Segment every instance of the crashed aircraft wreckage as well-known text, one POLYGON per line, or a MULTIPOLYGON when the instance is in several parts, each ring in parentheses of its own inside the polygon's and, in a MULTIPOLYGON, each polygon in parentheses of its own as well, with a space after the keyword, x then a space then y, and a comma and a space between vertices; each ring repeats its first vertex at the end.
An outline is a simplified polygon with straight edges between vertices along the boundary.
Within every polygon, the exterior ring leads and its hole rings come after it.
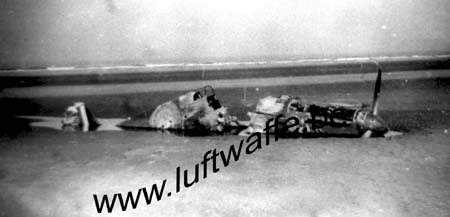
MULTIPOLYGON (((164 103, 155 108, 149 117, 143 114, 127 119, 121 121, 115 125, 123 129, 156 129, 187 132, 191 135, 202 135, 212 133, 217 133, 230 132, 239 128, 243 124, 236 119, 238 118, 228 115, 227 108, 222 106, 215 96, 214 90, 210 85, 203 88, 183 94, 176 99, 164 103)), ((102 126, 98 118, 97 120, 82 102, 78 102, 73 105, 68 107, 65 112, 65 116, 62 121, 62 128, 66 130, 75 131, 90 131, 102 126)))
POLYGON ((260 100, 256 107, 256 112, 249 112, 250 122, 249 127, 240 134, 243 135, 255 132, 264 132, 266 123, 270 118, 279 117, 278 122, 284 123, 284 127, 281 132, 282 136, 291 137, 304 136, 361 136, 365 138, 385 135, 389 130, 386 124, 378 114, 378 95, 380 91, 381 81, 381 70, 378 71, 372 105, 371 107, 361 103, 350 104, 341 102, 329 103, 305 103, 300 98, 284 95, 277 97, 268 96, 260 100))
POLYGON ((74 131, 108 130, 127 129, 155 129, 188 132, 192 135, 203 135, 213 133, 226 133, 246 135, 256 132, 264 133, 267 120, 277 117, 278 123, 285 123, 280 133, 284 137, 333 136, 360 136, 364 137, 383 136, 389 131, 387 126, 378 114, 378 96, 381 84, 381 69, 377 75, 372 105, 370 106, 360 103, 350 104, 341 102, 331 103, 307 103, 297 97, 283 95, 278 97, 268 96, 259 100, 255 112, 247 112, 251 121, 241 121, 227 113, 227 108, 222 106, 216 97, 212 86, 206 86, 200 89, 192 91, 180 96, 176 99, 163 103, 153 110, 149 117, 141 115, 127 119, 97 119, 82 102, 76 103, 66 109, 62 122, 62 129, 74 131))
POLYGON ((224 108, 216 98, 214 90, 211 86, 206 86, 194 91, 190 91, 174 100, 169 101, 157 106, 148 119, 144 119, 148 123, 142 122, 136 122, 141 115, 121 123, 118 125, 124 128, 140 128, 157 129, 179 131, 189 132, 192 134, 202 134, 227 132, 239 128, 240 124, 236 117, 229 115, 225 106, 224 108))

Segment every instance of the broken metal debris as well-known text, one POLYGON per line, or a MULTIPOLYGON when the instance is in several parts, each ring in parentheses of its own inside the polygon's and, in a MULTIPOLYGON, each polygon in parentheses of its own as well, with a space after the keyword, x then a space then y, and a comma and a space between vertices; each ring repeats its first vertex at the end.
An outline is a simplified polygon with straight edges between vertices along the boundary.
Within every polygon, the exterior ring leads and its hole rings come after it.
POLYGON ((324 104, 314 103, 306 103, 297 97, 283 95, 279 97, 269 96, 261 99, 257 105, 256 112, 247 112, 250 119, 249 127, 245 131, 241 132, 241 136, 255 132, 264 132, 268 120, 276 116, 281 115, 280 121, 286 121, 291 125, 295 125, 295 127, 284 129, 281 133, 288 137, 295 136, 322 135, 347 135, 354 134, 361 137, 365 132, 369 130, 376 135, 382 135, 388 131, 386 124, 379 116, 371 114, 365 105, 361 104, 335 103, 324 104))
POLYGON ((176 99, 159 105, 152 113, 148 123, 150 128, 158 129, 181 130, 189 131, 190 130, 213 132, 223 132, 238 127, 237 117, 228 115, 227 108, 222 106, 217 98, 216 100, 214 89, 210 86, 206 86, 195 91, 191 91, 185 94, 180 96, 176 99))
POLYGON ((62 129, 66 131, 85 131, 83 132, 95 130, 100 125, 98 121, 97 121, 95 117, 85 105, 83 102, 76 102, 71 106, 67 107, 64 113, 64 117, 62 121, 61 120, 62 125, 62 129))

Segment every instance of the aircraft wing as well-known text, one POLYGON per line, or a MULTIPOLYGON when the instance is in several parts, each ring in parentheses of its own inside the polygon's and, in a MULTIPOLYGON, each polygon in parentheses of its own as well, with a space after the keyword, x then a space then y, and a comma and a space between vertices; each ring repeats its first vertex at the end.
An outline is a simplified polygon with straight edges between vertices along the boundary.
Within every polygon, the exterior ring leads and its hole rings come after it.
MULTIPOLYGON (((61 120, 63 120, 63 117, 41 116, 16 116, 19 118, 25 119, 29 121, 29 125, 33 127, 37 127, 48 128, 57 130, 61 130, 62 129, 62 125, 61 120)), ((120 123, 128 119, 120 118, 97 118, 96 120, 98 121, 100 125, 96 130, 97 131, 122 131, 123 129, 117 126, 120 123)))

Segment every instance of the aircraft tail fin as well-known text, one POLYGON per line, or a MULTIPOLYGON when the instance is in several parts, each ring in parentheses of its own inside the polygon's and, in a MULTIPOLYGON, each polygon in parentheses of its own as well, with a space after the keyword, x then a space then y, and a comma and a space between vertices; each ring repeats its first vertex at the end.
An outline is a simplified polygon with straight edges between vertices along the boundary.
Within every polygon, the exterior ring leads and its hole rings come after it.
POLYGON ((65 117, 62 121, 63 127, 63 129, 68 129, 75 130, 79 128, 79 130, 84 131, 89 131, 94 130, 100 125, 95 117, 92 113, 85 105, 85 103, 81 102, 76 102, 71 106, 67 107, 65 112, 64 113, 65 117))

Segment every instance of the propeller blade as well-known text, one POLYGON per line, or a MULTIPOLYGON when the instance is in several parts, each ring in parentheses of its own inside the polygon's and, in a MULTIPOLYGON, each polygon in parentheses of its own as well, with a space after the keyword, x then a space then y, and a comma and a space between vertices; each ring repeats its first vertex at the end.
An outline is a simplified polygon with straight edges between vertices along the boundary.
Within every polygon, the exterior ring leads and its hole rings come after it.
POLYGON ((375 86, 375 88, 374 92, 372 105, 371 112, 373 115, 377 115, 378 113, 378 95, 380 91, 381 87, 381 70, 379 67, 378 71, 377 78, 375 86))

